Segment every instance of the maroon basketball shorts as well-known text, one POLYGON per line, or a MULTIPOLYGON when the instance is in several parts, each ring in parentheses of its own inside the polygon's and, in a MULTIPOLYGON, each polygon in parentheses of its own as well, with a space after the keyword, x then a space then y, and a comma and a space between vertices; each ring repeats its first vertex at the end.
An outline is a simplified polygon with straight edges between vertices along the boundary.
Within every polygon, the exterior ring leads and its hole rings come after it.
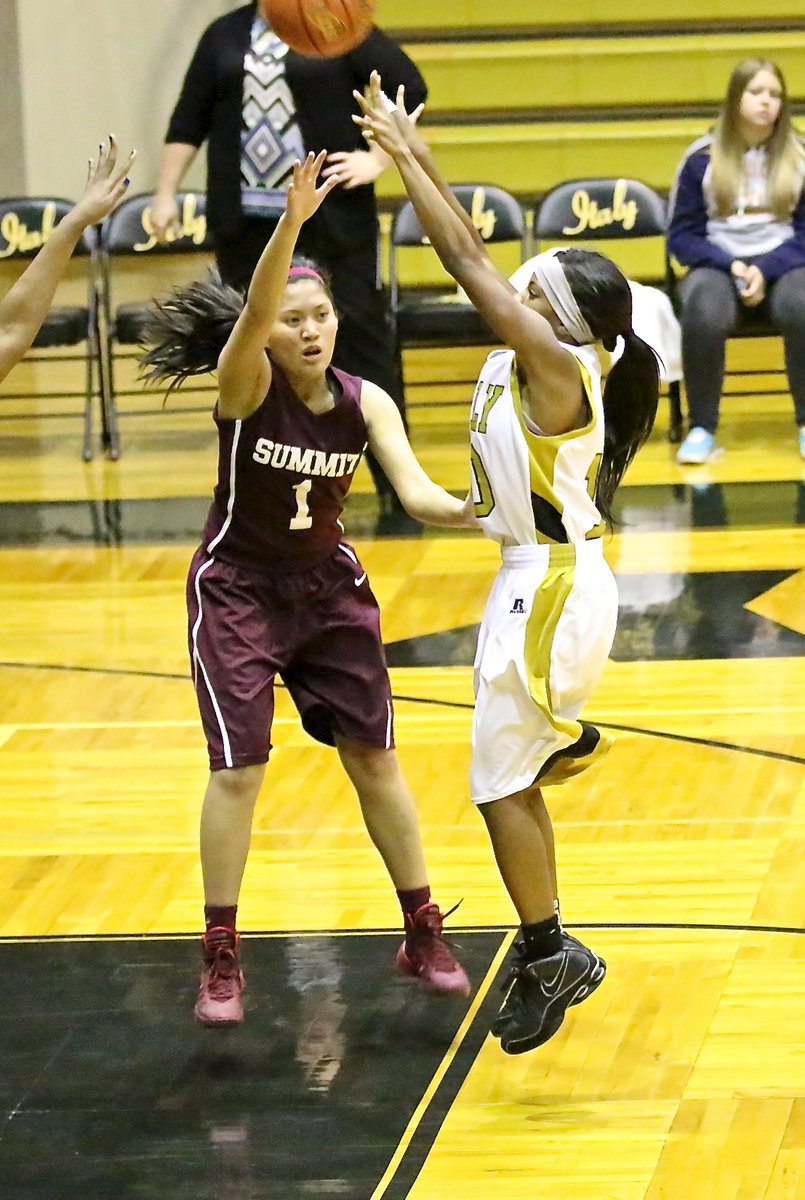
POLYGON ((313 568, 287 574, 261 573, 215 559, 201 546, 192 559, 187 586, 191 666, 212 770, 266 763, 270 752, 275 676, 279 674, 297 707, 305 730, 320 742, 333 746, 337 738, 390 749, 394 744, 391 691, 380 633, 379 608, 354 550, 342 544, 331 558, 313 568))

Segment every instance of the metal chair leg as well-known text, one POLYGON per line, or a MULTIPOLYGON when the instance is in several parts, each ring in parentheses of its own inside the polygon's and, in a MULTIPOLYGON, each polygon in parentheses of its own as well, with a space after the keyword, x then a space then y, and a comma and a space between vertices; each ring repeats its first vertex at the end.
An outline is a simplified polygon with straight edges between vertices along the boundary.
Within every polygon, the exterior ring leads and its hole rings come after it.
POLYGON ((120 454, 120 442, 113 374, 112 356, 113 352, 111 335, 107 331, 102 343, 105 352, 102 356, 101 383, 102 440, 106 456, 113 461, 118 461, 120 454))
POLYGON ((668 440, 672 444, 678 444, 682 441, 683 429, 683 420, 681 404, 681 390, 679 380, 669 382, 668 388, 669 420, 668 440))
POLYGON ((86 359, 85 399, 84 404, 82 457, 84 462, 90 462, 93 458, 93 412, 95 397, 93 362, 94 348, 88 336, 86 359))

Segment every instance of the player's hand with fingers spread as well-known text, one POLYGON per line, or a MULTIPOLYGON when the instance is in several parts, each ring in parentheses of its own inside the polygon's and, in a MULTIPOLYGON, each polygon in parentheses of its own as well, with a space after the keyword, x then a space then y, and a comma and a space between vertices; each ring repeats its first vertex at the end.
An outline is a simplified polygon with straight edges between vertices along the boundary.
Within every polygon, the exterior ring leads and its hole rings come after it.
MULTIPOLYGON (((365 138, 376 143, 393 158, 405 157, 412 153, 412 143, 421 140, 411 119, 404 111, 404 89, 398 90, 398 101, 402 101, 401 108, 391 103, 383 92, 381 78, 377 72, 373 71, 365 94, 352 92, 364 115, 354 116, 353 120, 361 127, 365 138)), ((417 117, 421 111, 421 106, 416 112, 417 117)))
POLYGON ((303 163, 298 161, 294 164, 292 180, 288 187, 286 209, 287 218, 300 226, 315 213, 327 195, 340 180, 340 175, 334 175, 328 178, 318 187, 316 186, 318 177, 327 154, 325 149, 318 154, 309 153, 303 163))
POLYGON ((97 159, 90 159, 87 182, 84 194, 73 209, 73 214, 85 226, 93 225, 103 220, 123 196, 129 184, 129 172, 136 156, 136 151, 131 151, 124 165, 116 170, 117 160, 117 144, 113 135, 109 135, 108 141, 100 145, 97 159))
POLYGON ((409 114, 406 110, 405 88, 402 83, 398 89, 396 97, 395 118, 398 128, 404 136, 409 147, 416 157, 421 153, 427 153, 429 148, 416 125, 425 107, 424 102, 415 107, 409 114))

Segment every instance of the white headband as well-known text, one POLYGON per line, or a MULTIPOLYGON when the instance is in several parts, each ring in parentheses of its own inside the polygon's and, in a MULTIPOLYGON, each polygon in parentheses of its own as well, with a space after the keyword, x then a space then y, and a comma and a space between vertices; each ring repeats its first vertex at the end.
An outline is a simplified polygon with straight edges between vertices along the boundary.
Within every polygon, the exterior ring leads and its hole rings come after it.
POLYGON ((593 343, 597 340, 582 314, 565 276, 561 263, 557 256, 561 252, 561 248, 555 248, 539 254, 529 261, 528 265, 555 313, 577 344, 581 345, 593 343))

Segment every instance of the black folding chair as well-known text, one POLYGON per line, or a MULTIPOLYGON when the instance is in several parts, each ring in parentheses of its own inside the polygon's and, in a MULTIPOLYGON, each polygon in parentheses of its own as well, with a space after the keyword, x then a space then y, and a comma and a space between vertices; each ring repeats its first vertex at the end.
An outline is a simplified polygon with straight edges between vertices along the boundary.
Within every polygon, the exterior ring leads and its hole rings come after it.
MULTIPOLYGON (((636 270, 619 263, 628 275, 668 291, 664 249, 667 226, 666 202, 652 187, 638 180, 610 177, 567 180, 553 188, 543 197, 535 222, 536 250, 542 241, 554 244, 579 242, 592 247, 598 242, 608 242, 607 253, 613 253, 612 242, 631 242, 635 240, 658 239, 657 269, 646 276, 645 268, 636 270)), ((682 422, 680 384, 677 379, 668 382, 669 414, 669 442, 678 443, 682 435, 682 422)))
MULTIPOLYGON (((395 215, 391 229, 389 263, 389 289, 390 313, 398 353, 405 347, 482 345, 499 341, 474 307, 460 291, 445 292, 445 283, 435 286, 404 286, 401 280, 401 251, 430 246, 411 203, 407 201, 395 215)), ((462 184, 452 189, 459 202, 470 215, 484 242, 489 244, 516 243, 519 262, 528 256, 528 233, 525 212, 517 199, 500 187, 483 184, 462 184)), ((434 252, 429 250, 427 269, 433 273, 434 252)))
POLYGON ((127 197, 103 224, 101 234, 101 304, 103 331, 101 350, 105 448, 110 458, 117 459, 120 453, 118 396, 123 395, 141 395, 145 389, 119 391, 115 376, 115 363, 122 358, 136 358, 137 351, 122 352, 117 348, 139 346, 146 318, 153 305, 153 296, 157 290, 165 290, 174 280, 164 273, 160 282, 158 271, 145 271, 146 281, 138 279, 137 267, 150 260, 194 255, 199 258, 197 274, 203 274, 210 259, 212 243, 207 230, 204 194, 186 191, 177 195, 182 230, 163 245, 155 239, 150 222, 150 213, 154 198, 151 193, 127 197), (148 298, 116 304, 115 297, 125 282, 128 293, 141 287, 148 291, 148 298))
MULTIPOLYGON (((3 402, 41 398, 81 399, 83 423, 82 454, 85 461, 91 460, 93 453, 93 420, 94 398, 101 392, 98 317, 97 254, 98 245, 97 230, 89 227, 81 238, 74 253, 75 262, 65 274, 65 281, 57 293, 63 295, 72 283, 77 283, 82 304, 57 304, 50 310, 24 360, 30 363, 59 365, 85 360, 85 385, 81 392, 58 389, 51 391, 4 391, 0 396, 3 402), (36 353, 38 351, 83 346, 79 354, 36 353)), ((0 259, 10 265, 5 271, 8 287, 20 275, 60 221, 73 207, 72 201, 54 197, 8 197, 0 200, 0 259)), ((74 416, 73 412, 49 411, 47 418, 74 416)), ((21 414, 17 411, 2 416, 10 420, 18 420, 21 414)))

